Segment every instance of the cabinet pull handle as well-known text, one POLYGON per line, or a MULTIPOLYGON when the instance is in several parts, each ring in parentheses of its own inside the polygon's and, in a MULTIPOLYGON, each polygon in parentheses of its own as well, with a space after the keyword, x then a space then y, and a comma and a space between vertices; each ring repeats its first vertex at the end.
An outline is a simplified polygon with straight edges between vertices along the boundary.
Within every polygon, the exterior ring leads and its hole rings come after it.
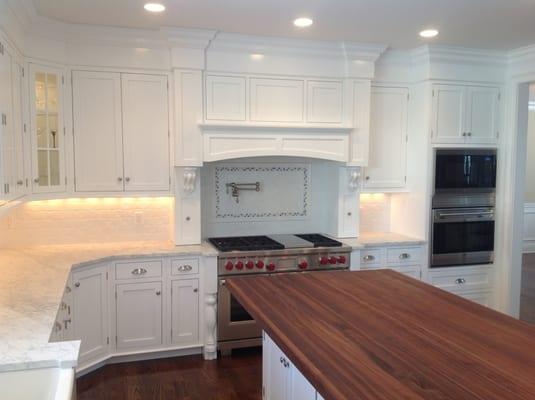
POLYGON ((23 180, 18 180, 17 183, 17 185, 21 186, 22 184, 23 186, 23 180))
POLYGON ((198 291, 198 288, 194 288, 193 291, 195 293, 199 292, 198 291))
POLYGON ((157 290, 159 291, 156 291, 156 295, 159 296, 161 295, 161 291, 157 290))
POLYGON ((465 133, 464 131, 462 134, 463 137, 466 137, 467 135, 466 131, 465 133))
POLYGON ((64 329, 67 330, 68 328, 68 323, 71 323, 71 319, 69 318, 70 319, 63 320, 64 325, 64 329))
POLYGON ((148 271, 144 268, 137 268, 131 271, 133 272, 130 272, 134 275, 142 275, 146 273, 148 271))
POLYGON ((472 133, 470 131, 469 133, 468 131, 467 136, 471 137, 472 133))
POLYGON ((179 271, 183 272, 190 271, 192 270, 192 266, 190 265, 180 265, 178 268, 179 271))
POLYGON ((363 257, 363 260, 366 261, 371 261, 375 260, 375 256, 371 255, 367 255, 363 257))
POLYGON ((466 279, 464 278, 459 278, 455 280, 455 283, 459 285, 462 285, 466 283, 466 279))
POLYGON ((399 255, 399 258, 402 259, 406 259, 410 258, 410 254, 406 253, 403 253, 399 255))
POLYGON ((80 282, 76 282, 74 286, 78 288, 79 286, 80 288, 80 282))

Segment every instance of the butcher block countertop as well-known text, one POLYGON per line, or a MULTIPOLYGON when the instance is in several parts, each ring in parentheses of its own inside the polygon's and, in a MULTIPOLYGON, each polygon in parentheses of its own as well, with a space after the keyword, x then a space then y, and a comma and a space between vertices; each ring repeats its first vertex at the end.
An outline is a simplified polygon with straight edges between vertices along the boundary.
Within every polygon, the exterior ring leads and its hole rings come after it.
POLYGON ((248 311, 310 382, 326 400, 337 399, 479 399, 484 400, 535 399, 535 327, 390 270, 340 271, 229 278, 226 283, 230 291, 248 311))

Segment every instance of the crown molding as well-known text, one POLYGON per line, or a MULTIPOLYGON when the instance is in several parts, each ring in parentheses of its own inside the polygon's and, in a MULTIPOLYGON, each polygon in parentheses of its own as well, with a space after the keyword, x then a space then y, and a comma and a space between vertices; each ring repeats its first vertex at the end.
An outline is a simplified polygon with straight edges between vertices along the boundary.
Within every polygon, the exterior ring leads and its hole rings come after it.
POLYGON ((458 64, 482 66, 487 66, 491 65, 501 67, 505 67, 507 63, 507 52, 491 50, 468 48, 452 46, 436 45, 428 45, 423 47, 427 48, 429 56, 430 63, 441 63, 458 64))

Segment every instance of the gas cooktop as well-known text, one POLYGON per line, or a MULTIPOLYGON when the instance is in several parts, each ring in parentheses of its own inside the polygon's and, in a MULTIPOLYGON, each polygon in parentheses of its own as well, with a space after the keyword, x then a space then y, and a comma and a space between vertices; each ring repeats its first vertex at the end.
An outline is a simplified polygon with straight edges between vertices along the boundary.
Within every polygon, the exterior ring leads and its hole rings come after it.
POLYGON ((209 238, 208 241, 214 245, 220 252, 243 251, 251 251, 274 250, 325 247, 341 247, 342 243, 320 234, 315 233, 313 234, 284 234, 270 235, 248 236, 209 238))

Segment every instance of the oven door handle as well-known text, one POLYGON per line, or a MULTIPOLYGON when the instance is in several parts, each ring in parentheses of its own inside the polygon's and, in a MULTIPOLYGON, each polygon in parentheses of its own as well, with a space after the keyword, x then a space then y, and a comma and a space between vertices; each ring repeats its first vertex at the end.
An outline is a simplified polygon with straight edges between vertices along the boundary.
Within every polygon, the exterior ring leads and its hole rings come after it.
POLYGON ((443 218, 452 217, 473 216, 479 216, 483 217, 484 216, 493 215, 495 211, 484 211, 482 212, 467 212, 447 213, 439 213, 437 214, 438 218, 443 219, 443 218))
POLYGON ((219 286, 226 286, 226 281, 225 279, 221 279, 219 282, 219 286))

